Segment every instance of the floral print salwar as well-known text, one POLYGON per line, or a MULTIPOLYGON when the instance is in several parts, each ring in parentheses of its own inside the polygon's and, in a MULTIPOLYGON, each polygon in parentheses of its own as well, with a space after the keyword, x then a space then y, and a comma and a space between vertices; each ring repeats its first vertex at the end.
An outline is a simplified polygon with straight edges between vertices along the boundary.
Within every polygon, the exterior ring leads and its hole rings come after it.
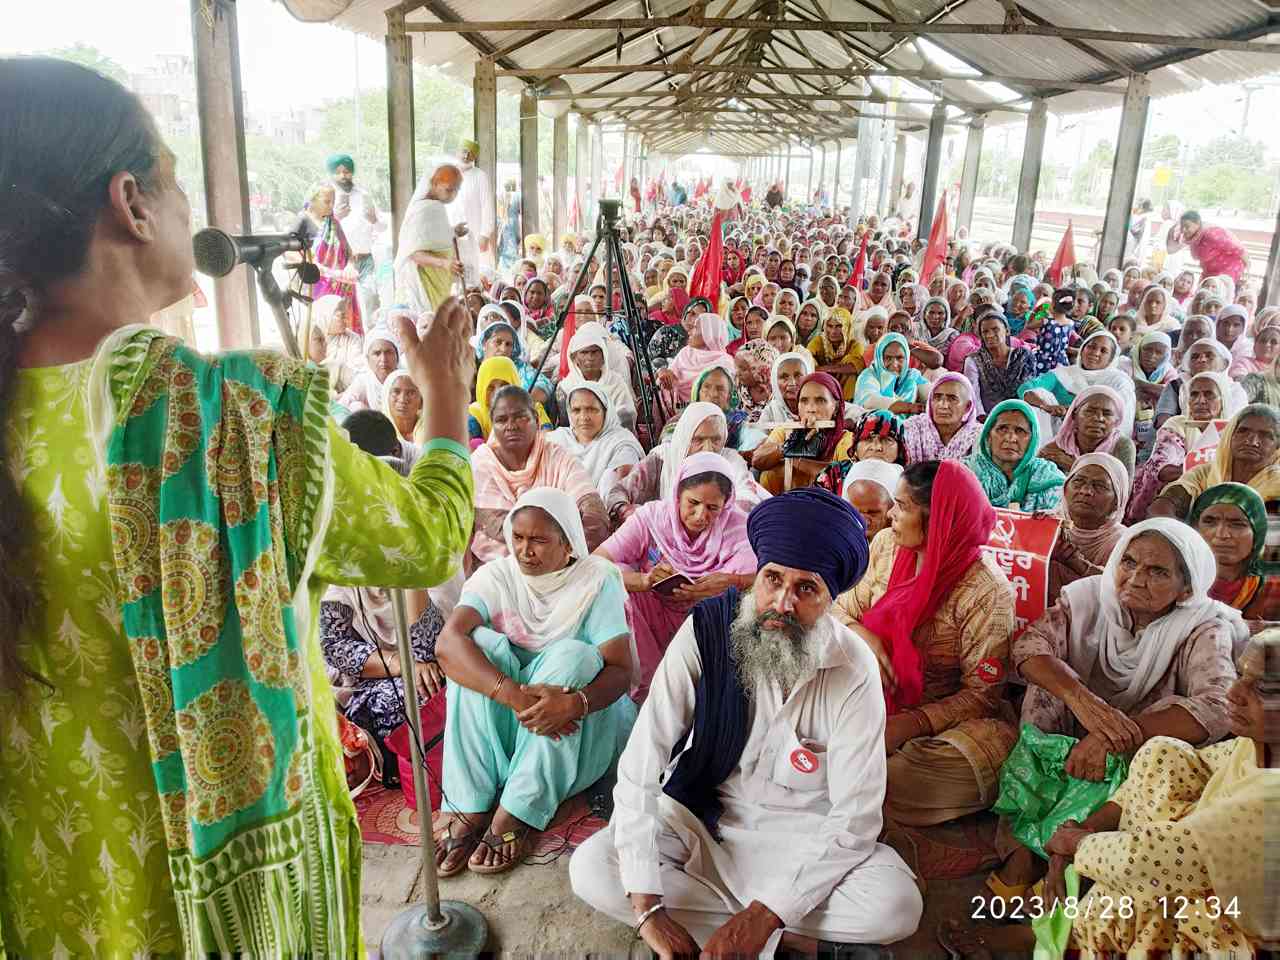
POLYGON ((143 955, 359 956, 363 950, 359 923, 360 835, 342 771, 333 701, 315 634, 323 582, 424 586, 449 577, 459 566, 472 519, 470 470, 462 447, 430 448, 407 481, 354 448, 327 416, 328 384, 324 371, 262 351, 205 358, 155 331, 131 327, 108 338, 93 361, 21 371, 6 442, 36 532, 30 567, 46 603, 21 638, 25 659, 50 685, 29 684, 22 698, 0 693, 0 956, 143 955), (373 541, 367 519, 374 511, 388 518, 373 541))

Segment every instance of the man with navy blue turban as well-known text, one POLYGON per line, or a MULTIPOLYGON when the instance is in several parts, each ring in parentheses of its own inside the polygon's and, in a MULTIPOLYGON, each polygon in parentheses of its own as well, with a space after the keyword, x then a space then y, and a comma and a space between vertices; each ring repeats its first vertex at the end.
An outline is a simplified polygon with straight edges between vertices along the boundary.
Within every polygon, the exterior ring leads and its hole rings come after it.
POLYGON ((759 565, 752 589, 741 595, 734 589, 697 605, 664 654, 618 767, 613 821, 576 850, 569 866, 577 896, 619 921, 631 923, 658 956, 707 953, 772 956, 778 948, 807 953, 837 951, 840 944, 889 944, 913 934, 924 907, 911 871, 892 848, 879 843, 886 778, 884 699, 877 660, 866 644, 830 614, 834 599, 854 585, 866 570, 869 555, 864 521, 848 502, 815 487, 767 499, 748 518, 748 535, 759 565))

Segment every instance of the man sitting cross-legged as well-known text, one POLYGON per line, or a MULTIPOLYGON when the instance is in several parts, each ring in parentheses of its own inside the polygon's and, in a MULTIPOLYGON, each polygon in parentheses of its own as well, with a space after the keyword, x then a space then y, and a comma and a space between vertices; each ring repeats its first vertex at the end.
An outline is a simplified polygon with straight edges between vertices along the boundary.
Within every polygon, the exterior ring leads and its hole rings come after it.
POLYGON ((879 843, 886 778, 885 706, 878 666, 870 648, 829 614, 833 599, 853 585, 866 569, 868 551, 863 520, 847 502, 814 487, 768 499, 749 516, 748 535, 760 565, 752 590, 740 596, 735 589, 698 605, 671 641, 620 761, 613 822, 579 848, 569 865, 574 893, 601 911, 634 926, 660 957, 707 954, 772 955, 777 948, 825 954, 841 944, 883 944, 906 938, 917 928, 923 905, 911 872, 894 851, 879 843))

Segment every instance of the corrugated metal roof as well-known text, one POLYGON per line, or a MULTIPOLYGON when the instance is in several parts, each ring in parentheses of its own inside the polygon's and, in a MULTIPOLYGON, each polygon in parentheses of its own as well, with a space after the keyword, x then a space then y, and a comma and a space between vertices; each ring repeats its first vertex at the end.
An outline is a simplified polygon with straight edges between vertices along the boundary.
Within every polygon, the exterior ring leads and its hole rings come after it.
MULTIPOLYGON (((1280 70, 1280 42, 1274 55, 1218 51, 1187 56, 1176 47, 1044 37, 975 35, 932 35, 925 44, 889 34, 805 31, 768 34, 759 74, 742 75, 733 86, 734 95, 834 92, 832 77, 769 75, 769 67, 847 66, 851 59, 891 69, 957 71, 957 60, 974 69, 976 81, 986 75, 1073 83, 1113 81, 1120 90, 1126 74, 1169 60, 1177 61, 1148 70, 1153 97, 1170 96, 1208 84, 1239 82, 1280 70)), ((1173 4, 1158 0, 1115 0, 1103 6, 1095 0, 1019 0, 1027 22, 1042 25, 1204 37, 1229 37, 1274 42, 1275 15, 1259 0, 1217 0, 1210 4, 1173 4)), ((481 0, 430 0, 429 6, 409 13, 408 22, 447 19, 482 22, 500 15, 523 20, 670 17, 684 14, 692 0, 533 0, 517 5, 481 0)), ((1004 4, 993 0, 812 0, 795 7, 778 0, 783 18, 812 20, 814 8, 836 21, 885 21, 891 6, 901 21, 984 24, 1004 22, 1004 4)), ((611 31, 591 30, 546 33, 486 32, 476 41, 488 51, 512 49, 506 60, 517 68, 616 63, 615 36, 611 31)), ((944 99, 972 106, 993 105, 1012 96, 1052 95, 1051 110, 1062 115, 1118 106, 1117 93, 1038 89, 1009 82, 1003 86, 950 78, 940 84, 944 99)), ((381 41, 385 37, 387 0, 278 0, 301 19, 325 21, 381 41)), ((480 51, 462 35, 450 33, 412 33, 414 59, 470 83, 480 51)), ((692 27, 628 30, 620 59, 625 63, 670 64, 698 40, 701 30, 692 27)), ((564 78, 575 93, 665 93, 690 84, 690 77, 649 71, 622 75, 571 75, 564 78)), ((694 62, 715 54, 712 63, 740 62, 746 32, 713 31, 697 45, 694 62)), ((749 0, 736 0, 721 10, 713 3, 708 16, 744 16, 756 6, 749 0)), ((689 139, 726 149, 734 147, 734 134, 698 134, 689 139)), ((841 110, 853 121, 860 104, 812 100, 814 110, 841 110)), ((927 124, 929 107, 899 104, 896 115, 927 124)), ((927 96, 924 81, 899 80, 900 96, 927 96)), ((720 114, 684 115, 680 121, 707 128, 720 114)), ((864 80, 852 79, 838 89, 843 95, 869 92, 864 80)), ((514 92, 523 85, 519 77, 502 77, 499 88, 514 92)), ((593 111, 605 108, 610 101, 595 99, 578 104, 593 111)), ((993 113, 989 122, 1016 120, 1016 113, 993 113)), ((699 76, 693 82, 702 89, 710 80, 699 76)), ((766 133, 777 133, 776 125, 761 124, 766 133)), ((874 89, 884 92, 888 83, 875 82, 874 89)))

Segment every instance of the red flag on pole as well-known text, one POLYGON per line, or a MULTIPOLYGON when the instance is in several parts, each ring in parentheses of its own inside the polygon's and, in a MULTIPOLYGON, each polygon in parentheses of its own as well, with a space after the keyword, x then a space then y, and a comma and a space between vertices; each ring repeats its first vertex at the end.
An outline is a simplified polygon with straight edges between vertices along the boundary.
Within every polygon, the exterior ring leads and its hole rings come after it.
POLYGON ((1073 224, 1069 219, 1068 225, 1053 259, 1046 273, 1048 279, 1056 288, 1063 285, 1063 274, 1077 263, 1074 247, 1073 224))
MULTIPOLYGON (((562 328, 562 339, 560 353, 558 380, 562 380, 569 375, 569 344, 576 331, 576 308, 572 300, 562 328)), ((605 318, 600 318, 603 324, 605 318)))
POLYGON ((936 270, 944 263, 947 250, 948 226, 946 190, 942 192, 933 221, 921 271, 920 282, 928 286, 936 270))
POLYGON ((723 209, 717 209, 712 220, 707 248, 699 259, 688 283, 689 297, 705 297, 712 305, 713 311, 718 311, 723 259, 722 221, 727 211, 723 209))
POLYGON ((860 291, 866 265, 868 242, 870 235, 870 230, 863 233, 859 251, 851 274, 846 284, 860 291))
POLYGON ((624 177, 624 165, 620 162, 615 173, 614 179, 615 189, 620 192, 622 189, 624 177))

